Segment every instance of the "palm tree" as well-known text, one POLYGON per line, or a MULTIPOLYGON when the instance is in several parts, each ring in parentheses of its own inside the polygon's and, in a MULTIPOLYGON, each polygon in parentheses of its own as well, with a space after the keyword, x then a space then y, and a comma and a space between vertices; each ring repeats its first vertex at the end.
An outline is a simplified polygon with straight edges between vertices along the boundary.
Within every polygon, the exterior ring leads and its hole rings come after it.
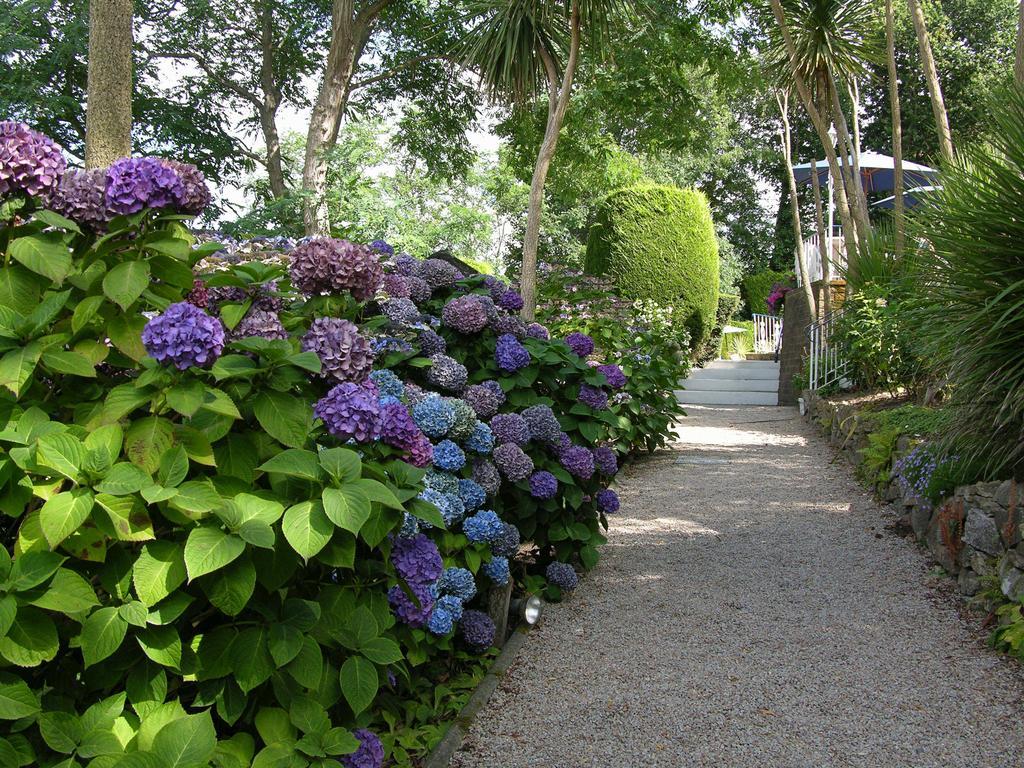
POLYGON ((940 151, 944 160, 953 161, 954 151, 947 112, 929 38, 926 22, 920 0, 907 0, 918 41, 924 74, 928 88, 939 139, 940 151))
POLYGON ((88 56, 85 165, 89 168, 102 167, 131 154, 133 71, 132 51, 133 45, 132 0, 89 0, 89 35, 88 56))
POLYGON ((905 218, 903 192, 904 188, 902 145, 901 107, 899 97, 899 86, 895 55, 895 42, 893 0, 886 0, 885 20, 890 103, 892 116, 892 146, 894 162, 894 205, 895 233, 894 248, 897 259, 902 256, 905 237, 905 218))
POLYGON ((518 106, 530 105, 542 94, 546 95, 548 112, 544 136, 536 158, 531 184, 523 249, 521 290, 524 302, 523 317, 533 319, 536 306, 536 266, 545 183, 568 107, 584 38, 598 55, 607 50, 609 22, 618 15, 627 13, 632 4, 626 0, 475 0, 471 4, 470 30, 463 45, 462 56, 466 64, 477 72, 493 98, 507 100, 518 106))
POLYGON ((818 313, 804 251, 803 236, 800 214, 800 206, 792 162, 792 150, 791 127, 789 117, 789 92, 783 90, 775 93, 782 120, 782 126, 779 133, 787 175, 793 227, 796 241, 796 260, 805 296, 812 318, 817 319, 818 313))

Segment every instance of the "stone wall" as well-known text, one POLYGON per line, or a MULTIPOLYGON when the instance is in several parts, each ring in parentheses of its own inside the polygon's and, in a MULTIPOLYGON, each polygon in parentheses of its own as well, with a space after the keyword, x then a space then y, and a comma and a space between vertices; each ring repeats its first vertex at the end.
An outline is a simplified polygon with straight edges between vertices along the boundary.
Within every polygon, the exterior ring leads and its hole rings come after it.
MULTIPOLYGON (((1012 479, 999 482, 986 482, 958 487, 952 496, 935 505, 903 494, 897 481, 876 489, 883 501, 896 503, 902 509, 905 522, 938 563, 957 580, 961 592, 969 596, 977 594, 987 578, 998 577, 1003 594, 1014 601, 1024 599, 1024 488, 1012 479)), ((860 450, 867 446, 870 429, 862 416, 863 401, 851 400, 830 401, 809 392, 804 392, 808 418, 818 426, 836 448, 855 466, 860 462, 860 450)), ((897 456, 906 453, 912 447, 908 438, 901 438, 897 444, 897 456)))
POLYGON ((800 393, 794 383, 794 377, 801 374, 809 343, 806 331, 811 315, 803 291, 793 290, 786 296, 784 313, 783 336, 780 355, 779 405, 796 405, 800 393))

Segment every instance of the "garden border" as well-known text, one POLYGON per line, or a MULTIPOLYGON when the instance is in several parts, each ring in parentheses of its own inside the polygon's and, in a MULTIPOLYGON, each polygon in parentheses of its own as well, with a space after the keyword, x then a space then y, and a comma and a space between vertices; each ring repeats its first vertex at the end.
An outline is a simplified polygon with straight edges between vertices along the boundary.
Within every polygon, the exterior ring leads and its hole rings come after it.
POLYGON ((515 629, 502 648, 502 650, 457 716, 442 739, 427 756, 423 763, 423 768, 448 768, 452 758, 460 748, 474 720, 487 704, 496 689, 501 679, 511 666, 517 654, 526 643, 532 627, 521 625, 515 629))

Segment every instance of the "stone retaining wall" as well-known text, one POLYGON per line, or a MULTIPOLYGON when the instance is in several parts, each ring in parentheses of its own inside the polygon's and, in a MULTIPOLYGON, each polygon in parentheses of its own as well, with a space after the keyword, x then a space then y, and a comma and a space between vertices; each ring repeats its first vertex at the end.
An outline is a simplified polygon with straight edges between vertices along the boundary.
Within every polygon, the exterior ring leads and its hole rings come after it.
MULTIPOLYGON (((949 574, 957 578, 960 591, 969 596, 977 594, 987 577, 997 576, 1003 593, 1012 600, 1024 600, 1024 488, 1011 479, 1000 482, 985 482, 958 487, 952 495, 934 507, 926 500, 922 502, 903 494, 896 480, 877 490, 883 501, 897 503, 904 511, 904 518, 918 539, 949 574)), ((809 392, 803 392, 807 417, 818 426, 845 458, 855 465, 860 464, 860 451, 867 446, 870 427, 863 417, 863 403, 829 401, 809 392)), ((902 436, 897 444, 897 456, 911 449, 910 439, 902 436)))

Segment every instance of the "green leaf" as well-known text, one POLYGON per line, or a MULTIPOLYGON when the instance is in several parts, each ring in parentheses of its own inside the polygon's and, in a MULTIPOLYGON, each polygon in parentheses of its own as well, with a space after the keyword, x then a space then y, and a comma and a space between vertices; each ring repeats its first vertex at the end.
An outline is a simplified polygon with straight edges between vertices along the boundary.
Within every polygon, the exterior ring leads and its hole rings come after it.
POLYGON ((42 583, 51 577, 66 559, 58 553, 43 551, 29 551, 20 555, 13 560, 9 579, 11 591, 18 592, 30 589, 42 583))
POLYGON ((229 534, 218 528, 208 527, 195 528, 190 534, 184 548, 184 557, 189 581, 224 567, 240 556, 247 546, 242 539, 229 534))
POLYGON ((251 301, 246 301, 243 303, 229 303, 223 304, 220 308, 220 317, 226 327, 230 330, 235 328, 248 312, 251 306, 251 301))
POLYGON ((50 434, 40 438, 37 442, 37 463, 47 468, 54 470, 65 477, 74 481, 79 475, 84 458, 85 448, 81 441, 70 434, 64 432, 50 434))
POLYGON ((307 696, 296 696, 292 700, 289 712, 289 719, 299 732, 306 734, 324 734, 329 730, 331 723, 326 711, 320 703, 307 696))
POLYGON ((376 696, 379 686, 378 674, 375 665, 366 658, 356 655, 347 659, 341 668, 340 681, 343 694, 354 714, 358 715, 370 706, 376 696))
POLYGON ((58 494, 50 498, 41 508, 39 520, 43 534, 51 548, 55 548, 69 536, 78 530, 88 518, 94 502, 92 491, 85 489, 75 489, 75 490, 58 494))
POLYGON ((317 459, 317 455, 310 451, 292 448, 279 453, 257 468, 266 472, 290 476, 313 481, 319 481, 323 476, 317 459))
POLYGON ((254 721, 258 734, 265 744, 294 741, 296 734, 295 730, 286 711, 276 707, 262 707, 256 714, 254 721))
POLYGON ((187 576, 182 545, 176 542, 166 541, 153 541, 146 544, 134 563, 132 577, 136 595, 145 606, 152 607, 184 583, 187 576))
POLYGON ((86 378, 96 378, 95 368, 90 359, 77 352, 56 350, 43 352, 41 358, 42 364, 54 372, 86 378))
POLYGON ((83 624, 81 636, 81 649, 85 667, 88 667, 105 659, 115 652, 123 642, 128 628, 128 623, 120 614, 118 608, 113 606, 99 609, 89 616, 83 624))
POLYGON ((198 765, 205 765, 212 756, 216 745, 216 733, 209 710, 199 714, 187 716, 173 721, 164 726, 157 734, 153 744, 153 751, 161 756, 168 768, 194 768, 198 765))
POLYGON ((276 542, 276 535, 273 528, 268 524, 260 520, 248 520, 239 527, 236 532, 240 537, 248 543, 256 547, 267 549, 272 549, 276 542))
POLYGON ((8 351, 0 360, 0 386, 4 387, 17 397, 19 397, 25 385, 31 377, 41 356, 41 347, 38 342, 33 341, 21 348, 8 351))
POLYGON ((44 276, 59 285, 72 270, 72 256, 60 233, 50 232, 15 238, 11 243, 8 250, 11 257, 33 272, 44 276))
MULTIPOLYGON (((175 436, 177 440, 185 449, 190 459, 195 462, 210 467, 217 466, 210 442, 210 438, 195 428, 178 424, 175 429, 175 436)), ((212 416, 210 418, 220 418, 212 416)))
POLYGON ((307 560, 315 555, 326 546, 335 528, 324 512, 323 505, 319 502, 307 501, 292 506, 285 513, 281 529, 289 543, 298 554, 307 560))
POLYGON ((91 322, 104 302, 103 296, 90 296, 81 300, 76 306, 72 316, 72 333, 76 335, 91 322))
POLYGON ((328 730, 322 740, 322 746, 324 751, 329 755, 335 756, 354 753, 359 747, 361 742, 346 728, 336 727, 328 730))
POLYGON ((254 482, 256 469, 259 462, 259 457, 253 439, 250 435, 233 433, 218 442, 214 449, 219 474, 235 477, 250 484, 254 482))
POLYGON ((300 448, 306 444, 312 427, 311 410, 303 399, 285 393, 273 391, 263 391, 254 400, 254 413, 258 422, 266 432, 283 444, 292 448, 300 448))
POLYGON ((40 290, 40 279, 19 266, 14 265, 0 268, 0 306, 8 307, 21 315, 28 315, 39 304, 40 290))
POLYGON ((189 461, 187 452, 183 446, 178 445, 164 453, 161 457, 159 465, 158 480, 160 484, 166 487, 176 487, 187 477, 189 466, 189 461))
POLYGON ((145 606, 139 601, 131 601, 118 607, 119 615, 130 625, 140 627, 146 626, 147 620, 147 611, 145 606))
POLYGON ((376 664, 385 665, 397 663, 403 659, 403 655, 400 648, 397 643, 388 638, 382 637, 375 637, 362 644, 359 649, 361 653, 376 664))
POLYGON ((312 637, 304 636, 301 650, 293 661, 286 668, 289 674, 302 686, 309 689, 317 689, 320 685, 323 672, 323 662, 322 651, 319 644, 312 637))
POLYGON ((240 376, 249 376, 258 370, 256 363, 249 357, 242 355, 227 355, 218 359, 211 368, 211 372, 217 382, 240 376))
POLYGON ((371 512, 370 502, 366 498, 350 492, 347 486, 341 489, 325 488, 322 493, 323 507, 328 518, 336 525, 357 535, 369 516, 371 512))
POLYGON ((409 512, 416 517, 429 523, 435 527, 443 529, 447 527, 439 509, 433 504, 417 499, 409 502, 409 512))
POLYGON ((36 696, 25 682, 16 676, 2 671, 0 675, 0 720, 16 720, 34 715, 40 711, 40 706, 36 696))
POLYGON ((157 470, 161 456, 174 444, 174 428, 172 422, 154 415, 134 421, 125 433, 125 453, 132 462, 151 475, 157 470))
POLYGON ((137 315, 132 316, 116 314, 107 323, 107 335, 115 347, 134 361, 141 361, 147 354, 141 339, 141 334, 147 322, 145 316, 137 315))
POLYGON ((130 260, 117 265, 106 274, 102 282, 103 293, 118 305, 122 310, 127 311, 143 293, 150 283, 150 268, 147 262, 139 260, 130 260))
POLYGON ((156 663, 174 670, 180 670, 182 654, 182 644, 177 630, 172 626, 153 626, 142 630, 136 633, 136 640, 147 657, 156 663))
POLYGON ((366 478, 362 478, 354 481, 351 485, 367 498, 371 501, 377 502, 385 506, 398 511, 404 511, 404 507, 392 491, 385 485, 378 481, 366 478))
POLYGON ((17 602, 13 595, 8 594, 0 598, 0 637, 6 635, 14 621, 17 610, 17 602))
POLYGON ((287 624, 278 623, 270 626, 269 649, 275 663, 279 667, 283 667, 296 658, 302 649, 303 643, 303 634, 296 628, 287 624))
POLYGON ((330 448, 321 450, 318 455, 320 464, 329 475, 336 480, 343 483, 349 483, 359 479, 362 471, 362 463, 357 452, 344 448, 330 448))
POLYGON ((284 513, 284 508, 281 503, 250 494, 243 493, 235 496, 232 502, 242 521, 258 521, 270 525, 277 522, 284 513))
POLYGON ((234 658, 234 672, 236 680, 243 691, 248 692, 265 682, 274 672, 276 668, 268 648, 268 631, 266 627, 260 626, 242 631, 232 645, 232 654, 234 658))
POLYGON ((241 415, 236 405, 229 395, 221 390, 208 387, 205 390, 202 409, 219 415, 226 416, 235 419, 240 419, 241 415))
POLYGON ((187 593, 179 591, 172 594, 152 608, 147 620, 149 624, 158 625, 166 625, 175 622, 193 602, 194 598, 187 593))
POLYGON ((49 711, 41 714, 38 721, 40 734, 47 745, 56 752, 70 754, 74 752, 84 735, 83 729, 79 718, 73 714, 60 711, 49 711))
POLYGON ((291 354, 285 360, 292 365, 314 373, 320 373, 322 369, 322 364, 318 355, 312 351, 291 354))
POLYGON ((75 571, 65 568, 59 568, 55 574, 52 580, 38 597, 28 600, 29 603, 38 607, 71 615, 87 611, 100 604, 90 583, 75 571))
POLYGON ((57 629, 50 617, 42 611, 33 607, 21 606, 18 610, 15 621, 5 636, 0 639, 0 656, 16 666, 33 667, 55 658, 58 648, 57 629))
POLYGON ((176 488, 177 492, 169 502, 170 506, 196 519, 220 507, 223 501, 210 480, 205 479, 201 480, 186 481, 176 488))
POLYGON ((125 496, 136 493, 152 484, 152 480, 145 470, 134 464, 126 462, 120 462, 112 467, 103 479, 94 486, 97 491, 114 496, 125 496))
POLYGON ((82 232, 78 225, 73 221, 53 211, 45 209, 39 209, 32 216, 33 220, 40 221, 50 227, 65 229, 69 231, 81 234, 82 232))
POLYGON ((256 572, 250 556, 246 555, 237 559, 226 567, 204 579, 202 586, 211 603, 228 616, 236 616, 243 610, 253 594, 256 581, 256 572))
POLYGON ((193 416, 203 404, 205 393, 205 388, 201 381, 190 381, 175 385, 166 391, 165 395, 168 405, 177 412, 189 418, 193 416))

